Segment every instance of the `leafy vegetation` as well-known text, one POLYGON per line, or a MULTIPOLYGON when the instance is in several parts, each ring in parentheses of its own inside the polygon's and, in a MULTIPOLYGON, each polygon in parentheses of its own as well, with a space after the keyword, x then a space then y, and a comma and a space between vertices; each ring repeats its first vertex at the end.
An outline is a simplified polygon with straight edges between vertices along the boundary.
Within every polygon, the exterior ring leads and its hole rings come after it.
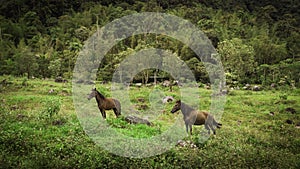
MULTIPOLYGON (((0 8, 0 75, 10 74, 18 76, 37 77, 43 78, 61 76, 67 79, 71 77, 78 53, 83 47, 86 40, 101 27, 117 18, 138 12, 163 12, 181 17, 190 21, 206 34, 221 56, 228 78, 228 84, 238 84, 254 83, 266 85, 282 82, 286 85, 294 85, 299 86, 299 73, 300 67, 299 58, 300 54, 299 47, 300 32, 299 27, 299 2, 290 0, 284 1, 266 1, 260 2, 243 0, 236 2, 231 0, 223 1, 216 0, 202 1, 191 0, 183 2, 175 1, 165 2, 153 0, 147 1, 110 1, 78 0, 70 2, 62 0, 58 1, 47 0, 35 1, 28 0, 24 1, 2 1, 0 8)), ((113 72, 118 64, 132 52, 145 48, 154 47, 169 50, 188 63, 197 80, 208 84, 207 73, 198 57, 187 47, 177 40, 162 35, 144 34, 130 37, 120 42, 107 53, 98 70, 98 80, 110 81, 113 72)), ((157 70, 148 70, 147 73, 141 73, 134 79, 145 83, 154 79, 146 79, 154 75, 165 77, 164 72, 157 72, 157 70)))
MULTIPOLYGON (((73 107, 71 94, 67 94, 71 86, 67 83, 56 83, 51 80, 28 80, 26 86, 23 85, 23 78, 2 77, 0 78, 10 79, 8 84, 1 86, 0 105, 0 144, 0 156, 1 168, 38 168, 42 167, 57 168, 179 168, 197 168, 201 167, 210 168, 299 168, 300 146, 300 131, 295 124, 300 123, 299 108, 299 88, 285 91, 276 89, 261 91, 237 90, 230 91, 224 113, 221 120, 223 127, 217 130, 217 135, 211 137, 204 143, 199 139, 202 126, 194 127, 194 136, 183 139, 188 143, 193 143, 196 147, 191 148, 189 144, 183 147, 177 146, 162 154, 146 158, 126 158, 109 153, 101 147, 95 144, 84 131, 78 120, 73 107), (293 108, 297 113, 290 113, 286 108, 293 108), (287 123, 286 120, 292 120, 292 124, 287 123)), ((174 115, 169 113, 174 103, 168 103, 163 110, 153 122, 153 127, 142 124, 136 125, 130 125, 122 118, 115 119, 113 111, 107 111, 108 117, 107 121, 111 128, 130 137, 145 138, 157 135, 165 131, 176 117, 181 118, 179 113, 174 115)), ((138 106, 142 97, 146 100, 142 104, 149 104, 148 95, 155 87, 130 87, 130 96, 133 103, 138 106)), ((209 110, 211 91, 200 87, 201 96, 200 109, 209 110)), ((169 88, 158 86, 166 95, 171 95, 178 99, 178 88, 174 87, 174 91, 170 93, 169 88)), ((110 84, 96 86, 103 91, 109 88, 110 84)))

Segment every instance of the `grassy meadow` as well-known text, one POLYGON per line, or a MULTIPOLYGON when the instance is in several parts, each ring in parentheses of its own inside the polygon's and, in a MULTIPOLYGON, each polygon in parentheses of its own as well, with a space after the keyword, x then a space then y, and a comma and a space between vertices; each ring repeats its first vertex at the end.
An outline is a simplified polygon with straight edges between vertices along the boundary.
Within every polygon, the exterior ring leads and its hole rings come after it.
MULTIPOLYGON (((224 126, 217 130, 217 134, 203 143, 199 139, 199 134, 203 126, 194 126, 193 136, 184 138, 186 146, 175 146, 163 154, 145 158, 127 158, 110 153, 99 146, 85 133, 77 117, 73 103, 71 82, 65 83, 55 83, 53 79, 40 80, 36 79, 17 78, 9 76, 1 76, 0 81, 0 127, 0 168, 138 168, 300 168, 300 111, 300 89, 283 88, 279 89, 267 89, 260 91, 238 90, 230 90, 227 96, 223 115, 220 121, 224 126), (297 111, 291 113, 288 108, 292 108, 297 111)), ((118 132, 130 137, 139 138, 147 138, 163 133, 174 122, 175 118, 181 118, 180 112, 175 114, 169 113, 174 103, 169 103, 159 112, 159 116, 153 120, 153 126, 128 124, 123 117, 116 119, 112 110, 107 112, 107 123, 118 132)), ((136 110, 143 112, 151 107, 149 103, 149 94, 155 86, 130 87, 129 97, 136 110)), ((209 110, 211 91, 203 88, 199 88, 201 98, 200 109, 209 110)), ((167 88, 157 86, 164 94, 179 99, 179 88, 175 87, 173 93, 167 88)), ((97 88, 107 96, 111 96, 109 84, 96 84, 97 88)), ((96 101, 91 102, 96 106, 96 101)))

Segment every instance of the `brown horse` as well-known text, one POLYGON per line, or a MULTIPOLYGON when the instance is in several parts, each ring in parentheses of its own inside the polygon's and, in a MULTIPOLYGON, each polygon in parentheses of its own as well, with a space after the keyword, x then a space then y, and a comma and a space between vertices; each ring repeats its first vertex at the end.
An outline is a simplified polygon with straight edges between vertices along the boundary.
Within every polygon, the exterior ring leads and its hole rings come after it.
POLYGON ((194 109, 188 105, 178 100, 171 111, 171 113, 174 113, 178 111, 179 110, 181 110, 186 127, 186 131, 188 134, 188 129, 190 129, 190 134, 192 134, 192 125, 202 125, 204 124, 206 129, 208 130, 208 134, 210 134, 210 130, 212 130, 214 135, 215 134, 216 134, 214 127, 215 125, 217 128, 221 128, 222 124, 221 124, 217 122, 216 121, 212 115, 207 112, 202 111, 198 111, 194 109))
POLYGON ((91 90, 91 92, 88 97, 88 100, 93 99, 91 98, 95 97, 98 105, 98 107, 101 113, 103 118, 106 119, 106 114, 105 110, 109 110, 113 109, 114 112, 117 118, 120 114, 121 116, 121 106, 120 102, 116 99, 112 98, 107 98, 94 88, 94 89, 91 90))

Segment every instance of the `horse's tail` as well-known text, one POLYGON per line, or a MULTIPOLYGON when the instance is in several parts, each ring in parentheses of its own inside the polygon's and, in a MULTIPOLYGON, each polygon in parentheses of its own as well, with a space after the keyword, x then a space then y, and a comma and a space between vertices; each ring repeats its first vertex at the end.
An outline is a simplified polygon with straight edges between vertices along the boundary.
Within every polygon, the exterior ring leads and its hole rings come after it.
POLYGON ((207 113, 207 121, 209 121, 211 125, 213 125, 217 127, 217 128, 221 128, 222 124, 217 122, 213 116, 211 114, 207 113))
POLYGON ((119 115, 121 115, 121 106, 120 102, 116 99, 114 99, 116 110, 117 108, 118 114, 119 115))
POLYGON ((221 128, 222 124, 217 122, 214 117, 213 119, 213 123, 217 128, 221 128))

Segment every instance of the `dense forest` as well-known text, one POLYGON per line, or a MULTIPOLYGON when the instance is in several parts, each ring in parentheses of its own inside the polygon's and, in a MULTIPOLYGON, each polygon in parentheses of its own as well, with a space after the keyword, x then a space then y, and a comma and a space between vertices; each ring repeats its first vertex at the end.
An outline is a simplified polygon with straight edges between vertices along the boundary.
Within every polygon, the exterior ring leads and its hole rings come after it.
MULTIPOLYGON (((43 78, 47 78, 61 76, 65 78, 71 78, 76 59, 86 40, 101 27, 118 18, 134 13, 147 11, 168 13, 189 20, 206 34, 220 55, 226 74, 227 84, 238 84, 253 83, 265 85, 269 85, 273 83, 281 85, 299 86, 300 74, 300 1, 288 0, 272 0, 259 1, 241 0, 237 1, 231 0, 191 0, 181 1, 177 0, 165 1, 160 0, 116 1, 105 0, 101 1, 91 0, 10 0, 12 1, 0 1, 0 75, 7 75, 43 78)), ((99 67, 98 80, 109 81, 112 77, 112 73, 116 68, 119 62, 134 51, 150 47, 157 47, 169 50, 185 61, 200 82, 207 83, 209 79, 202 63, 191 49, 180 42, 162 35, 145 34, 133 36, 122 41, 109 52, 99 67)), ((145 79, 143 72, 137 79, 145 79)), ((160 72, 159 76, 166 76, 164 72, 160 72)), ((148 71, 147 77, 155 72, 148 71)))

